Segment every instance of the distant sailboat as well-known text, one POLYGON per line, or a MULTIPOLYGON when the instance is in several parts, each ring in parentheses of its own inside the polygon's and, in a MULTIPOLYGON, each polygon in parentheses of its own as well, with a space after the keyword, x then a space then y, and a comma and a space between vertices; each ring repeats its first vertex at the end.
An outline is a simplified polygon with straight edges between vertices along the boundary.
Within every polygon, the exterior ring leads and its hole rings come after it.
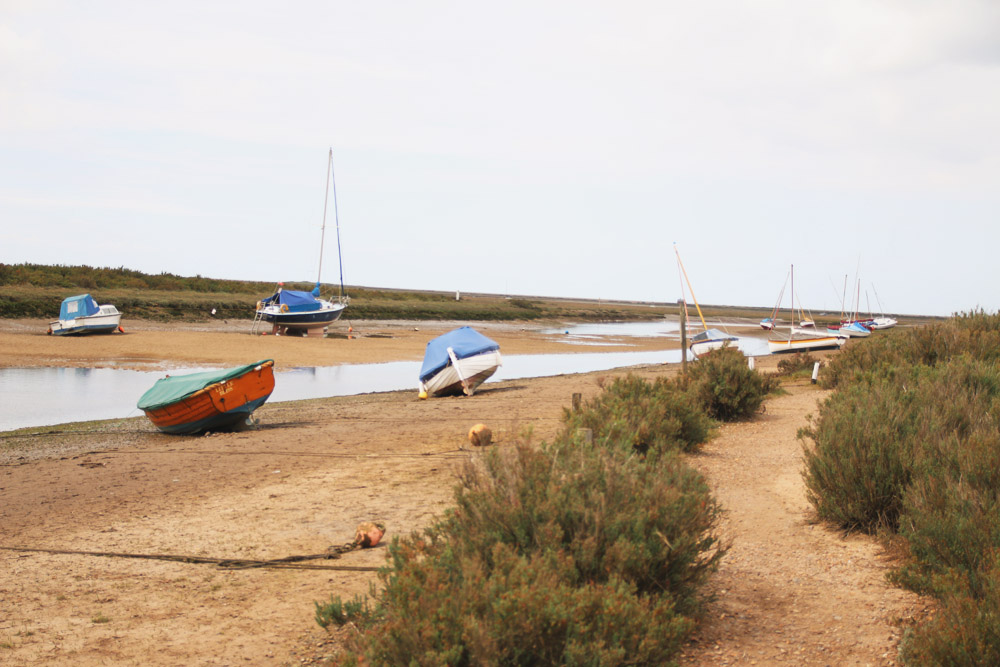
MULTIPOLYGON (((689 344, 689 348, 695 356, 699 356, 709 351, 727 346, 737 347, 738 343, 738 338, 727 333, 708 327, 694 293, 675 244, 674 248, 677 259, 679 272, 683 275, 681 286, 683 296, 685 281, 691 294, 704 330, 694 336, 689 344)), ((686 298, 684 304, 686 309, 686 298)))
MULTIPOLYGON (((791 326, 787 337, 775 335, 768 339, 768 346, 771 354, 808 350, 838 349, 844 345, 845 339, 835 335, 821 334, 814 330, 806 331, 791 326)), ((790 268, 791 284, 792 319, 795 320, 794 273, 794 266, 790 268)))
POLYGON ((782 287, 773 309, 772 310, 770 316, 765 318, 760 321, 761 328, 765 330, 772 330, 776 327, 777 316, 783 296, 785 290, 788 284, 789 274, 786 274, 786 279, 782 287))
MULTIPOLYGON (((256 331, 257 326, 262 320, 272 324, 272 333, 278 334, 287 333, 322 334, 331 323, 339 318, 349 302, 349 298, 344 295, 342 260, 340 264, 340 297, 335 301, 320 298, 320 292, 327 209, 331 184, 333 188, 333 198, 338 244, 338 260, 340 257, 339 217, 337 211, 336 191, 331 148, 329 152, 321 238, 319 250, 319 271, 314 289, 310 292, 284 289, 283 282, 279 284, 274 294, 261 300, 257 304, 256 316, 252 331, 256 331)), ((289 243, 295 244, 295 239, 289 239, 289 243)))

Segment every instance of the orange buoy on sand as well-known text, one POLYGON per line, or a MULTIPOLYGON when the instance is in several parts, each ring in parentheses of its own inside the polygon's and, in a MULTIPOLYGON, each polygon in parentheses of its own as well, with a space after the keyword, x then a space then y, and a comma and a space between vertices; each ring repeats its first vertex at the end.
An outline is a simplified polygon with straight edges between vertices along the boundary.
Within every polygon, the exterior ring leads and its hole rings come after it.
POLYGON ((363 522, 357 526, 354 543, 364 548, 371 548, 378 544, 385 533, 385 528, 383 525, 371 522, 363 522))
POLYGON ((489 446, 492 442, 492 431, 484 424, 480 423, 473 426, 468 433, 468 438, 473 446, 489 446))

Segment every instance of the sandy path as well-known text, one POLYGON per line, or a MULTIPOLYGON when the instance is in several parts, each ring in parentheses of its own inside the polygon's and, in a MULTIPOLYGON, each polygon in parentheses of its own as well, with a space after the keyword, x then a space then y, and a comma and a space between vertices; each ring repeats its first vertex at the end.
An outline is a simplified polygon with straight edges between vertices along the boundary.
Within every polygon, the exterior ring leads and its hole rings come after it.
MULTIPOLYGON (((0 546, 270 559, 317 552, 349 540, 358 521, 381 520, 396 534, 422 527, 449 505, 456 466, 473 453, 462 451, 469 426, 483 420, 495 430, 500 447, 532 429, 535 439, 551 438, 574 392, 596 396, 599 381, 611 372, 489 383, 473 399, 418 400, 412 391, 264 405, 259 430, 205 437, 172 437, 156 433, 143 418, 80 427, 78 434, 0 440, 0 546), (41 455, 19 458, 20 447, 29 447, 41 455)), ((899 633, 897 622, 923 609, 914 597, 885 585, 881 551, 868 537, 844 537, 810 523, 800 478, 801 460, 795 434, 821 393, 805 383, 769 401, 767 412, 750 422, 727 426, 692 462, 704 472, 728 512, 722 531, 733 547, 711 587, 719 597, 682 659, 685 664, 892 664, 899 633)), ((367 592, 373 574, 332 570, 222 570, 209 565, 0 550, 0 663, 15 665, 287 665, 317 662, 337 645, 313 620, 313 601, 367 592)), ((384 548, 348 554, 333 564, 380 565, 384 548)), ((677 371, 661 365, 640 370, 648 378, 677 371)), ((206 354, 206 339, 201 338, 190 354, 206 354)), ((299 341, 332 346, 356 340, 299 341)), ((152 327, 148 339, 170 332, 152 327)), ((204 331, 209 340, 226 332, 204 331)))
POLYGON ((918 596, 890 586, 884 578, 889 565, 882 550, 869 536, 846 536, 814 522, 802 477, 801 447, 795 435, 824 394, 808 382, 786 387, 790 393, 768 400, 765 412, 751 423, 729 424, 691 462, 704 473, 727 514, 720 532, 733 545, 709 589, 718 599, 710 605, 708 618, 685 653, 682 665, 894 665, 902 629, 899 622, 926 610, 918 596))

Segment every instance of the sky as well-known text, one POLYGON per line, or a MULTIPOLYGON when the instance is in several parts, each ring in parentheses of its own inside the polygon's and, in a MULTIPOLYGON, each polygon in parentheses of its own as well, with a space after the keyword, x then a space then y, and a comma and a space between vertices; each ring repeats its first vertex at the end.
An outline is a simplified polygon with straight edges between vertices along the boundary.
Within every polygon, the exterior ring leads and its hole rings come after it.
POLYGON ((1000 275, 1000 4, 992 1, 666 1, 350 2, 334 0, 290 2, 0 0, 0 262, 127 267, 146 272, 260 281, 316 281, 360 286, 671 302, 682 296, 674 249, 678 249, 699 303, 772 307, 793 264, 796 300, 815 314, 850 307, 860 293, 861 310, 928 315, 999 309, 1000 275), (320 260, 328 152, 332 148, 336 191, 327 211, 322 270, 320 260))

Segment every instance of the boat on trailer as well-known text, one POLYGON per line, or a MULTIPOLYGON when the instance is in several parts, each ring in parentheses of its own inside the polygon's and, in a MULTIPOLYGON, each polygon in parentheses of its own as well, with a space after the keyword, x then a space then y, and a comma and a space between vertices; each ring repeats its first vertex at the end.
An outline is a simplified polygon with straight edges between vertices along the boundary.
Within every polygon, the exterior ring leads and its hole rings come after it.
POLYGON ((243 366, 220 370, 173 376, 169 375, 157 381, 139 400, 137 405, 160 431, 172 434, 194 434, 202 431, 231 429, 246 421, 270 396, 274 388, 273 360, 267 359, 243 366))
POLYGON ((480 385, 493 375, 502 363, 499 344, 468 326, 465 326, 451 331, 428 342, 419 376, 420 397, 465 395, 472 396, 480 385))
POLYGON ((50 323, 47 333, 55 335, 77 335, 119 332, 123 331, 120 324, 121 314, 114 305, 100 305, 89 293, 65 298, 60 307, 59 319, 50 323))

